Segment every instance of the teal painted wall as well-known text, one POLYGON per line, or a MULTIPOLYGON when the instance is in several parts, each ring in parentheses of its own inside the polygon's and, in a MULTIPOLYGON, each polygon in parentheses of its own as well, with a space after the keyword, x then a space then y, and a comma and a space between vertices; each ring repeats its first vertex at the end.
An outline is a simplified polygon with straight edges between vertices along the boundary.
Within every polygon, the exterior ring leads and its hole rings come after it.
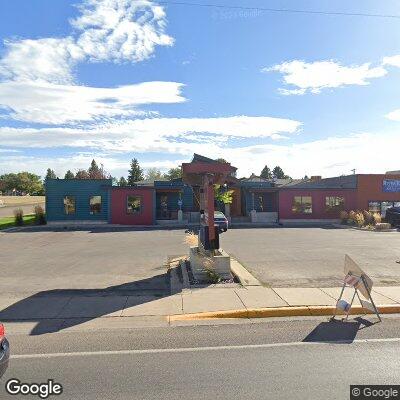
POLYGON ((48 179, 45 184, 46 192, 46 216, 48 221, 89 220, 97 221, 102 220, 107 221, 109 216, 109 194, 105 187, 113 185, 110 179, 99 180, 59 179, 48 179), (90 215, 89 200, 90 196, 94 196, 99 194, 102 198, 101 213, 90 215), (75 197, 75 214, 67 215, 64 211, 64 196, 71 196, 75 197))

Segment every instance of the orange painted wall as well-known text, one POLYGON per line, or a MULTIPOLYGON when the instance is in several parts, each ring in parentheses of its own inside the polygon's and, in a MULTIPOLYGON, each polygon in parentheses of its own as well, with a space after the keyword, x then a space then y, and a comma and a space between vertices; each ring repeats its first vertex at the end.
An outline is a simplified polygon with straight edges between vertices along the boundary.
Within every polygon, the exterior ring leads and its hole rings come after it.
POLYGON ((372 175, 358 175, 357 202, 357 209, 368 209, 368 201, 400 201, 400 192, 392 193, 387 192, 383 192, 383 180, 393 179, 394 180, 400 180, 400 174, 396 175, 382 174, 379 175, 376 174, 372 175))

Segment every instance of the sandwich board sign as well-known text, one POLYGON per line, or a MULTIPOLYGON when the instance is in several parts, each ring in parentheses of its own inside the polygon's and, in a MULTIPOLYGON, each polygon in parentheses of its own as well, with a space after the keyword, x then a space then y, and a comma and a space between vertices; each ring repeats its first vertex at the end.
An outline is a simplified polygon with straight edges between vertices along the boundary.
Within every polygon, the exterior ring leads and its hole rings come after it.
POLYGON ((346 320, 347 320, 356 295, 357 296, 362 307, 376 314, 380 322, 381 320, 379 313, 372 298, 371 292, 373 284, 373 282, 369 276, 365 273, 351 257, 346 254, 345 256, 344 269, 344 277, 342 289, 336 305, 335 313, 332 319, 334 319, 338 309, 346 312, 346 320), (348 303, 342 299, 343 294, 346 287, 354 288, 354 292, 350 303, 348 303), (365 299, 360 298, 360 294, 365 298, 365 299))

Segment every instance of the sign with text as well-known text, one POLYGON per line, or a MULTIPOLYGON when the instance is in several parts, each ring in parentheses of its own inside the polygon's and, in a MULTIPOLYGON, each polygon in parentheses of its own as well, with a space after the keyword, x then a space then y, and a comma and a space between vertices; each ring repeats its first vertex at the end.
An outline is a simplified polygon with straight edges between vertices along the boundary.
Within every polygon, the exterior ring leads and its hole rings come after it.
POLYGON ((383 192, 389 192, 393 193, 396 192, 400 192, 400 180, 390 179, 386 179, 384 180, 383 181, 383 192))

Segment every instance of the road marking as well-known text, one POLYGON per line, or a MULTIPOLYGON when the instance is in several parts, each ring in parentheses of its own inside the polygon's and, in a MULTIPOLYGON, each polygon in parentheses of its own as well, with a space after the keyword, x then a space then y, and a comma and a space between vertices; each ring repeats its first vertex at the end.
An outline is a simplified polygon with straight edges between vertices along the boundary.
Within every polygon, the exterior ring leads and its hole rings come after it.
POLYGON ((56 353, 26 354, 12 355, 11 359, 25 359, 48 358, 68 357, 91 356, 116 355, 154 354, 167 353, 203 352, 204 351, 231 350, 258 349, 267 348, 318 345, 341 344, 364 343, 395 342, 400 342, 400 338, 382 338, 378 339, 356 339, 351 342, 347 341, 308 342, 299 342, 277 343, 246 345, 239 345, 207 347, 183 348, 153 349, 142 349, 122 350, 108 351, 78 352, 56 353))

